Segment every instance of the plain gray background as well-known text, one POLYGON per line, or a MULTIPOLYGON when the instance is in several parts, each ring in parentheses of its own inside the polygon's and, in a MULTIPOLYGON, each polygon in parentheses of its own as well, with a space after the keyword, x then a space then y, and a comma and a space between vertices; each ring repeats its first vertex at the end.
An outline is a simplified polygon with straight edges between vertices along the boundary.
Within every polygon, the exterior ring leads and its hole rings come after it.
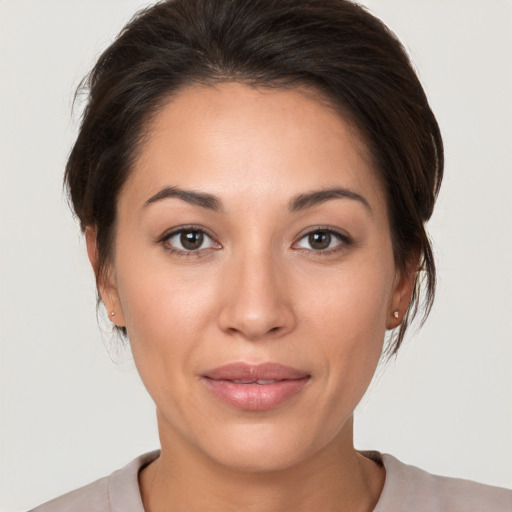
MULTIPOLYGON (((147 2, 132 0, 0 0, 0 306, 1 322, 0 511, 19 512, 113 471, 139 454, 158 447, 153 407, 126 354, 113 354, 122 364, 113 364, 102 342, 108 342, 108 332, 102 336, 96 322, 94 284, 79 231, 72 219, 61 190, 63 166, 77 129, 78 115, 70 115, 74 87, 130 16, 147 2)), ((512 2, 508 0, 373 0, 364 2, 396 32, 410 52, 443 131, 446 148, 446 176, 436 212, 430 226, 439 268, 438 298, 429 320, 420 333, 409 337, 396 362, 380 372, 356 415, 356 447, 382 450, 432 472, 474 479, 495 485, 512 486, 512 167, 512 2)))

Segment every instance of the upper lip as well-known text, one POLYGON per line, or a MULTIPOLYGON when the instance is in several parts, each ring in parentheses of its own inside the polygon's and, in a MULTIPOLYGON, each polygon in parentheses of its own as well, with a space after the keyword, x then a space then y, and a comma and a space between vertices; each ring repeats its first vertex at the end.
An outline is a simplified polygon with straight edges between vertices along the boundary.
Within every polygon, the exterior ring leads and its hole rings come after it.
POLYGON ((292 367, 273 362, 268 362, 257 364, 252 364, 241 362, 234 362, 207 371, 202 374, 203 377, 215 380, 284 380, 295 380, 309 377, 308 373, 292 367))

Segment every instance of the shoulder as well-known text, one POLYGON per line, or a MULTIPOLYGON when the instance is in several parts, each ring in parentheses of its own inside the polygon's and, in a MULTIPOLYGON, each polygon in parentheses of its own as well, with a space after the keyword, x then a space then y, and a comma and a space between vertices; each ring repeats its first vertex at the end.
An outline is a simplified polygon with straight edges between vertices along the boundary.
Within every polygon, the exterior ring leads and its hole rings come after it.
POLYGON ((134 512, 144 512, 138 484, 138 474, 141 469, 159 456, 159 451, 148 453, 136 458, 124 467, 108 476, 65 494, 33 509, 31 512, 123 512, 127 510, 134 512))
POLYGON ((30 512, 62 512, 71 510, 78 512, 89 510, 97 512, 109 511, 108 500, 108 483, 109 477, 105 477, 78 489, 72 491, 50 501, 34 509, 30 512))
POLYGON ((386 480, 380 499, 374 512, 396 512, 400 511, 417 512, 496 512, 512 511, 512 491, 502 488, 482 484, 466 480, 433 475, 414 466, 405 464, 390 455, 383 454, 382 458, 386 471, 386 480))

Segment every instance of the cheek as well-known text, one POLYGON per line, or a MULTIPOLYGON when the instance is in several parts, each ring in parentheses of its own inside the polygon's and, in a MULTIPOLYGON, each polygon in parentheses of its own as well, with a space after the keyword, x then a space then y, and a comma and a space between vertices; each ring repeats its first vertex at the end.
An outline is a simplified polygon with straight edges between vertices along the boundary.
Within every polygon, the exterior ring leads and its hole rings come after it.
POLYGON ((364 393, 372 377, 381 355, 385 335, 390 300, 393 288, 394 266, 391 258, 371 263, 363 263, 339 268, 337 272, 324 279, 312 276, 308 288, 309 299, 301 316, 306 319, 307 338, 315 340, 314 350, 322 363, 321 374, 325 375, 334 406, 341 406, 339 396, 350 402, 345 404, 349 410, 355 407, 364 393))
POLYGON ((328 339, 344 339, 348 345, 356 344, 362 347, 373 343, 376 339, 379 343, 385 332, 389 306, 392 294, 394 277, 394 266, 391 258, 382 257, 382 260, 356 261, 350 264, 342 265, 336 270, 330 269, 322 273, 313 273, 309 275, 303 289, 304 297, 301 302, 304 308, 303 316, 310 319, 313 327, 326 334, 328 339))
POLYGON ((199 348, 202 333, 211 322, 215 304, 216 286, 212 278, 208 278, 199 267, 196 272, 183 272, 179 266, 169 264, 165 254, 153 254, 158 251, 143 251, 139 253, 120 249, 118 254, 132 254, 129 258, 119 258, 116 265, 117 288, 136 365, 143 380, 149 386, 164 374, 175 379, 183 372, 173 372, 178 366, 188 368, 191 364, 193 355, 199 348))

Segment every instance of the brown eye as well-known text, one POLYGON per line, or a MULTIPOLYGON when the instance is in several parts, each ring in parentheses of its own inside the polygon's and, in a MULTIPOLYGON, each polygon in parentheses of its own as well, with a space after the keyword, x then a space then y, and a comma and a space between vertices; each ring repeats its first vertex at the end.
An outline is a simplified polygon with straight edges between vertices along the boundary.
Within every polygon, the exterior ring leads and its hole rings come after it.
POLYGON ((182 228, 165 237, 162 241, 167 248, 177 253, 190 253, 195 252, 199 253, 204 250, 221 248, 222 247, 203 231, 201 229, 189 228, 182 228))
POLYGON ((332 234, 326 231, 317 231, 319 232, 310 233, 308 236, 308 241, 311 248, 315 250, 324 250, 330 247, 332 239, 332 234))
POLYGON ((323 253, 321 252, 330 253, 333 251, 342 250, 351 244, 351 240, 349 236, 330 229, 319 229, 321 228, 308 232, 294 244, 293 248, 297 249, 301 249, 314 252, 323 253))
POLYGON ((180 242, 183 248, 191 251, 199 249, 202 245, 204 241, 204 233, 199 231, 182 231, 180 235, 180 242))

